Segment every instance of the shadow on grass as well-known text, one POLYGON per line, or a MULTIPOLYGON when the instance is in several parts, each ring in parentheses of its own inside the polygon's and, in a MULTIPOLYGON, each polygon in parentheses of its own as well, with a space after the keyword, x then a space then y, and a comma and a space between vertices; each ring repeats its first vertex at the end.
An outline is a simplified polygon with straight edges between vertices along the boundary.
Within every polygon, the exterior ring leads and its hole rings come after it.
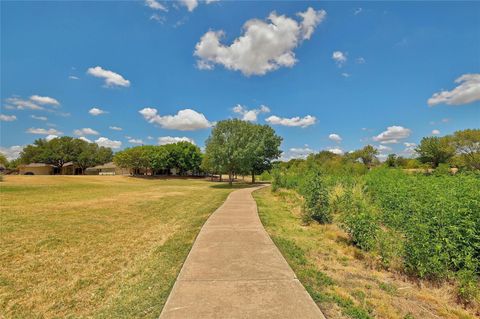
POLYGON ((209 186, 210 188, 223 189, 234 189, 251 188, 260 186, 265 185, 262 183, 255 183, 255 184, 243 182, 236 182, 234 183, 230 186, 228 182, 211 182, 214 184, 209 186))

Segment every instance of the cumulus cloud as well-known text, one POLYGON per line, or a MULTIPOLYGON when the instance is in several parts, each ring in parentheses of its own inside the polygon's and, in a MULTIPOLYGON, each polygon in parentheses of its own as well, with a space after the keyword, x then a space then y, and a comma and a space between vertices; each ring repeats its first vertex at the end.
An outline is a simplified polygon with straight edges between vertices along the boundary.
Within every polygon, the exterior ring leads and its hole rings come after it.
POLYGON ((338 134, 333 133, 329 135, 328 138, 333 141, 338 143, 342 141, 341 135, 340 137, 338 134))
POLYGON ((209 31, 202 36, 195 48, 194 55, 198 58, 196 66, 200 69, 212 70, 215 64, 219 64, 230 70, 240 71, 245 75, 262 75, 282 67, 293 67, 297 61, 294 51, 304 40, 309 40, 316 26, 325 18, 326 14, 324 10, 316 10, 309 8, 304 12, 296 14, 301 18, 300 22, 284 15, 278 15, 274 12, 270 13, 266 21, 255 19, 248 20, 243 26, 243 35, 237 38, 229 46, 220 42, 225 36, 225 31, 209 31))
POLYGON ((208 128, 212 126, 212 123, 207 120, 205 116, 201 113, 196 112, 195 110, 189 109, 180 110, 177 114, 173 115, 169 115, 161 116, 155 108, 144 108, 138 112, 150 123, 154 123, 159 125, 163 128, 170 129, 186 131, 189 130, 195 130, 208 128))
POLYGON ((198 6, 198 0, 179 0, 179 1, 183 6, 187 7, 188 11, 191 12, 198 6))
POLYGON ((336 63, 338 67, 342 67, 347 61, 347 54, 340 51, 334 51, 332 54, 332 58, 336 63))
POLYGON ((113 126, 109 126, 109 129, 117 131, 122 131, 123 129, 121 127, 113 126))
POLYGON ((40 128, 30 128, 28 129, 27 129, 26 133, 42 135, 60 135, 64 133, 52 128, 48 129, 40 128))
POLYGON ((94 116, 96 116, 107 113, 107 112, 99 108, 95 107, 91 108, 88 112, 90 114, 94 116))
POLYGON ((442 133, 437 129, 433 129, 435 130, 432 130, 431 134, 434 135, 438 135, 442 133))
POLYGON ((328 148, 330 149, 326 149, 330 152, 334 154, 341 155, 345 154, 344 153, 344 151, 342 149, 338 148, 328 148))
POLYGON ((411 133, 411 129, 405 128, 401 126, 391 126, 386 129, 388 130, 383 132, 378 135, 373 137, 373 140, 381 143, 382 144, 393 144, 398 143, 400 139, 404 139, 409 137, 411 133))
POLYGON ((404 142, 405 148, 402 153, 407 156, 410 156, 416 153, 415 150, 415 149, 417 145, 416 143, 408 142, 404 142))
POLYGON ((302 118, 298 117, 288 118, 281 118, 277 116, 273 115, 266 119, 267 122, 273 125, 278 125, 294 127, 300 127, 304 128, 313 125, 316 121, 316 117, 309 115, 306 116, 302 118))
POLYGON ((51 97, 45 96, 34 95, 30 97, 30 100, 36 103, 43 105, 51 105, 56 107, 60 106, 60 105, 59 101, 51 97))
POLYGON ((81 140, 82 140, 88 143, 92 143, 92 141, 84 136, 81 136, 77 138, 81 140))
POLYGON ((141 139, 129 138, 128 141, 129 143, 134 144, 140 144, 138 145, 144 144, 143 140, 141 139))
POLYGON ((385 152, 392 151, 392 148, 388 146, 384 145, 380 145, 376 148, 381 152, 385 152))
POLYGON ((73 133, 78 136, 89 135, 99 135, 99 132, 90 128, 83 128, 79 129, 75 129, 73 133))
POLYGON ((314 150, 309 147, 308 148, 308 144, 303 147, 293 148, 287 149, 289 150, 283 153, 281 158, 279 159, 282 161, 288 161, 292 159, 304 159, 310 154, 314 153, 314 150))
POLYGON ((12 98, 8 98, 5 100, 7 104, 6 108, 11 109, 26 110, 24 109, 37 110, 42 110, 45 108, 30 100, 22 99, 18 97, 10 97, 12 98))
POLYGON ((0 114, 0 121, 4 121, 9 122, 14 121, 18 118, 14 115, 8 115, 0 114))
POLYGON ((155 0, 145 0, 145 5, 154 10, 167 11, 169 10, 164 6, 164 5, 159 2, 155 0))
POLYGON ((49 141, 58 137, 58 135, 52 134, 49 135, 44 138, 48 141, 49 141))
POLYGON ((23 146, 15 145, 14 146, 6 147, 1 147, 0 145, 0 153, 4 154, 6 158, 10 161, 11 160, 13 160, 19 157, 21 152, 22 151, 24 147, 23 146))
POLYGON ((239 104, 238 104, 233 108, 233 112, 242 115, 242 120, 246 121, 250 121, 254 122, 257 121, 257 116, 261 113, 269 113, 270 109, 266 106, 265 105, 261 105, 258 109, 252 109, 250 110, 246 108, 246 107, 239 104))
POLYGON ((130 81, 125 79, 122 75, 119 74, 109 70, 104 69, 99 66, 95 66, 97 67, 92 67, 87 70, 87 74, 92 75, 92 76, 104 79, 106 88, 107 87, 115 87, 113 86, 129 87, 130 85, 130 81))
POLYGON ((111 140, 109 138, 103 137, 101 137, 96 140, 95 139, 95 143, 99 145, 99 146, 108 147, 113 149, 117 149, 121 147, 122 143, 121 141, 111 140))
POLYGON ((31 119, 32 118, 37 120, 46 121, 49 119, 45 116, 41 116, 31 115, 31 119))
POLYGON ((468 104, 480 100, 480 74, 464 74, 454 81, 459 85, 450 91, 446 91, 446 90, 435 93, 427 101, 429 106, 434 106, 443 103, 449 105, 457 105, 468 104))
POLYGON ((195 143, 193 139, 186 137, 176 137, 168 136, 158 137, 158 145, 173 144, 173 143, 182 142, 189 142, 195 145, 195 143))

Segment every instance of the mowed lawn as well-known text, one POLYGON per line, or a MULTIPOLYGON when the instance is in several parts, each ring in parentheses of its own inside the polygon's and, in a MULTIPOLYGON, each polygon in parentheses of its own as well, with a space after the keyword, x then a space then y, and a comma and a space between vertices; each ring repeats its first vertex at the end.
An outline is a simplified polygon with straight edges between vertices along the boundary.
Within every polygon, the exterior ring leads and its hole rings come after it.
POLYGON ((13 318, 80 318, 84 317, 107 318, 151 318, 158 317, 179 271, 199 230, 210 214, 224 201, 231 190, 221 184, 202 180, 150 179, 114 176, 6 176, 0 184, 1 223, 0 228, 0 317, 13 318))

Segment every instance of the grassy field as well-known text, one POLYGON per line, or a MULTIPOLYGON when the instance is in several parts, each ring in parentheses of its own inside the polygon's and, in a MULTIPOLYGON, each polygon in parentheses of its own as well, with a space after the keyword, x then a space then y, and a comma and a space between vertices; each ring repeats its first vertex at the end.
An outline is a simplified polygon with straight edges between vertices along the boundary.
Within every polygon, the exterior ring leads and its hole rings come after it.
POLYGON ((159 315, 182 264, 199 230, 206 219, 224 200, 231 190, 221 184, 200 180, 169 180, 98 176, 7 176, 1 184, 0 263, 0 317, 13 318, 82 318, 86 317, 103 318, 153 318, 159 315))
POLYGON ((351 245, 347 234, 335 224, 302 226, 300 206, 300 199, 295 191, 282 189, 273 194, 270 189, 266 188, 255 192, 254 196, 257 201, 260 217, 266 229, 303 284, 328 318, 387 318, 400 319, 423 318, 476 318, 474 309, 465 310, 452 299, 454 287, 447 283, 436 285, 427 281, 410 280, 403 274, 379 269, 375 266, 379 263, 369 254, 351 245))

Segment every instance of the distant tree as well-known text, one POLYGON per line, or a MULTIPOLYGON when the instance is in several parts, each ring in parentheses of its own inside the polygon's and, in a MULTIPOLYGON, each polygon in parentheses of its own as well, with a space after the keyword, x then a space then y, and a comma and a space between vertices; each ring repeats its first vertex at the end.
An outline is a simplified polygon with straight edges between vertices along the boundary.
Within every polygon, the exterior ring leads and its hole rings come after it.
POLYGON ((82 174, 84 174, 86 168, 106 163, 111 161, 113 156, 113 151, 109 148, 99 146, 95 143, 90 143, 83 141, 77 143, 81 150, 77 157, 73 160, 74 164, 82 170, 82 174))
POLYGON ((370 145, 366 145, 366 146, 359 150, 357 150, 349 155, 355 159, 360 159, 364 165, 368 166, 366 167, 371 167, 373 163, 377 160, 376 156, 380 153, 377 149, 370 145))
POLYGON ((189 171, 193 173, 198 172, 200 168, 202 161, 202 154, 199 148, 195 145, 189 142, 179 142, 177 143, 164 145, 168 152, 168 167, 178 169, 180 174, 182 175, 189 171))
POLYGON ((219 121, 212 130, 210 135, 206 142, 206 154, 215 167, 220 167, 223 171, 228 173, 229 177, 229 184, 232 185, 233 179, 235 173, 248 171, 250 167, 250 155, 247 154, 250 148, 249 139, 253 136, 248 133, 247 122, 236 119, 219 121))
POLYGON ((415 150, 419 156, 418 159, 420 162, 428 164, 435 168, 441 163, 447 163, 449 159, 453 157, 455 153, 455 149, 449 137, 424 137, 418 146, 415 150))
POLYGON ((456 152, 461 159, 463 164, 470 169, 480 169, 480 129, 468 129, 464 130, 455 132, 451 140, 456 152))
POLYGON ((387 159, 385 161, 386 166, 391 167, 396 167, 397 165, 397 158, 396 154, 389 154, 387 157, 387 159))
POLYGON ((280 149, 282 138, 276 134, 274 130, 269 125, 255 125, 247 122, 245 135, 247 138, 247 147, 248 147, 246 155, 248 156, 249 168, 252 178, 252 183, 255 183, 255 174, 260 174, 267 170, 270 170, 272 166, 272 160, 279 158, 282 152, 280 149))
POLYGON ((405 168, 407 164, 407 159, 401 156, 397 156, 396 159, 396 164, 394 164, 398 167, 400 167, 405 168))
POLYGON ((6 167, 8 166, 8 159, 6 157, 3 153, 0 153, 0 164, 6 167))

